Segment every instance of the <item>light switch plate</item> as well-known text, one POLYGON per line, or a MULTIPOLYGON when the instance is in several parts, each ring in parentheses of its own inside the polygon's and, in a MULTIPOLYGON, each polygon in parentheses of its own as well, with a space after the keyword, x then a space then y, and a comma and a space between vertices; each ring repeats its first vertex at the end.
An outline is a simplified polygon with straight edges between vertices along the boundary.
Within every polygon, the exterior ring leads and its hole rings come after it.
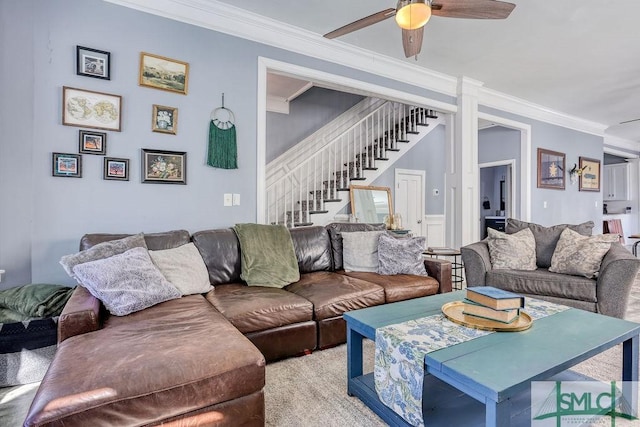
POLYGON ((238 194, 234 193, 232 199, 232 204, 235 206, 239 206, 240 204, 240 194, 238 194))
POLYGON ((233 202, 232 194, 230 193, 225 193, 224 196, 224 206, 232 206, 232 200, 233 202))

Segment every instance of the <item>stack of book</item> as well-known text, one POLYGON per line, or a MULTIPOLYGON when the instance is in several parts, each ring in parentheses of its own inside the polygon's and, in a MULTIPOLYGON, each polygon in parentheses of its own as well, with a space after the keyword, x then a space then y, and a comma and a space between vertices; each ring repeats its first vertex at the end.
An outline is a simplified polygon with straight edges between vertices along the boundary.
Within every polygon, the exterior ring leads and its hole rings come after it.
POLYGON ((505 323, 511 323, 520 317, 520 309, 524 307, 524 297, 511 292, 488 286, 477 287, 467 288, 466 297, 463 302, 464 306, 463 311, 464 314, 478 317, 505 323))

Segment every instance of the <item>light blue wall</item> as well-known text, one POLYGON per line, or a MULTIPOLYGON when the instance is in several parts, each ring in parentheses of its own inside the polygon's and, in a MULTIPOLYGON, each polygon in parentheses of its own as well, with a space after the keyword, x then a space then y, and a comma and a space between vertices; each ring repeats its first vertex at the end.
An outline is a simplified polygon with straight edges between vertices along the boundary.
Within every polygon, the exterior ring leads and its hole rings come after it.
POLYGON ((262 56, 454 104, 453 98, 404 83, 197 27, 147 14, 98 0, 14 1, 0 1, 2 93, 0 102, 4 127, 0 149, 0 185, 1 207, 0 269, 7 269, 7 274, 0 286, 7 287, 31 282, 72 283, 58 264, 61 255, 77 251, 82 234, 96 232, 146 232, 186 229, 192 232, 208 228, 227 227, 239 222, 251 222, 256 220, 256 144, 258 57, 262 56), (108 132, 107 155, 131 159, 131 180, 127 182, 102 180, 102 156, 83 155, 83 179, 51 177, 51 152, 77 153, 78 128, 61 125, 61 101, 62 85, 122 95, 122 132, 108 132), (226 105, 235 113, 238 136, 238 170, 213 169, 205 165, 209 117, 212 110, 220 105, 223 91, 226 105), (142 50, 190 63, 188 96, 138 86, 139 55, 142 50), (140 148, 154 148, 188 152, 188 185, 150 185, 140 183, 140 148), (76 44, 112 52, 112 79, 108 81, 75 75, 75 54, 76 44), (153 103, 179 108, 178 135, 151 133, 150 116, 153 103), (241 206, 223 207, 223 193, 241 193, 241 206))
POLYGON ((579 223, 591 220, 595 223, 594 233, 602 231, 602 192, 578 192, 578 184, 572 184, 567 177, 565 190, 537 188, 537 149, 542 148, 566 153, 566 165, 570 169, 580 156, 598 159, 603 159, 603 137, 589 134, 538 121, 486 107, 480 107, 480 111, 492 114, 531 125, 531 138, 532 142, 531 153, 531 221, 545 225, 550 225, 562 223, 579 223), (548 207, 544 209, 544 201, 548 207))
POLYGON ((289 103, 289 114, 284 114, 272 112, 267 112, 266 129, 267 134, 266 159, 270 162, 307 137, 364 99, 364 96, 317 87, 313 87, 289 103))
POLYGON ((390 168, 372 183, 372 185, 390 187, 392 190, 393 200, 395 200, 395 190, 394 186, 395 174, 395 169, 402 169, 423 170, 426 172, 425 177, 425 214, 430 215, 439 215, 444 214, 444 209, 445 167, 443 159, 445 158, 445 129, 444 125, 439 125, 434 129, 413 147, 390 168), (440 189, 440 196, 434 196, 433 194, 433 189, 440 189))

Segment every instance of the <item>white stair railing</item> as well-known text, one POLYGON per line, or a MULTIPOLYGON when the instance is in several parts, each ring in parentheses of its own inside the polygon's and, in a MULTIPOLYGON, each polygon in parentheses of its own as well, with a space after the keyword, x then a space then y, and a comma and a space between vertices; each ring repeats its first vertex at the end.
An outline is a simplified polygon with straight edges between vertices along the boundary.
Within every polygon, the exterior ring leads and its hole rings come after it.
POLYGON ((311 214, 327 212, 323 203, 341 199, 339 191, 347 191, 351 181, 365 180, 365 170, 376 168, 375 160, 385 159, 387 150, 399 151, 398 142, 406 140, 407 132, 416 133, 417 125, 425 122, 427 117, 433 116, 433 111, 388 101, 359 120, 335 138, 301 162, 266 188, 266 223, 282 223, 289 227, 312 224, 311 214))

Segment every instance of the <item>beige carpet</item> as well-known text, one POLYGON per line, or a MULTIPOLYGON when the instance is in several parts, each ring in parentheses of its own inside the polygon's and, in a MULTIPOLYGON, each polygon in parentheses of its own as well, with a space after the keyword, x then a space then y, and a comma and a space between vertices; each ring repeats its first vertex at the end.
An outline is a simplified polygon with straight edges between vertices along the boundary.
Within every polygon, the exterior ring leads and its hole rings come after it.
MULTIPOLYGON (((356 398, 347 396, 346 391, 346 346, 342 345, 335 348, 316 352, 307 356, 289 359, 268 365, 266 372, 265 403, 266 407, 266 425, 273 427, 303 426, 308 427, 370 427, 386 425, 356 398)), ((4 427, 17 427, 21 426, 38 384, 30 384, 23 386, 0 389, 0 425, 4 427)), ((619 379, 621 375, 621 350, 619 346, 575 366, 574 370, 594 378, 604 380, 619 379)), ((640 322, 640 282, 637 281, 632 292, 626 319, 640 322)), ((365 340, 364 350, 365 358, 364 372, 371 372, 373 368, 374 343, 365 340)))

